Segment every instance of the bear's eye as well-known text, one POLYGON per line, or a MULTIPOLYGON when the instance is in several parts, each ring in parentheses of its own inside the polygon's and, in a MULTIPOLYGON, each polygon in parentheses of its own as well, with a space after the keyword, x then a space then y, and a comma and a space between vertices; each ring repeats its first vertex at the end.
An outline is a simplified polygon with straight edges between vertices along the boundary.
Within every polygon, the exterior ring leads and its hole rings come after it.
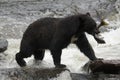
POLYGON ((101 33, 100 32, 97 28, 93 31, 97 34, 101 33))

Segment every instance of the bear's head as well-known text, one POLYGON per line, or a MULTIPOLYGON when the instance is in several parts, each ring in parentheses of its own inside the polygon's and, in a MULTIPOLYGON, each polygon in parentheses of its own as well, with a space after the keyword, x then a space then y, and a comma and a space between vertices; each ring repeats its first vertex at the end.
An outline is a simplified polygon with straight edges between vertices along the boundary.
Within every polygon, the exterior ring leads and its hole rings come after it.
POLYGON ((86 32, 94 37, 97 42, 102 44, 106 42, 101 38, 100 38, 99 34, 100 32, 98 27, 96 23, 90 15, 91 14, 87 13, 83 16, 85 17, 82 17, 83 21, 83 28, 84 32, 86 32))

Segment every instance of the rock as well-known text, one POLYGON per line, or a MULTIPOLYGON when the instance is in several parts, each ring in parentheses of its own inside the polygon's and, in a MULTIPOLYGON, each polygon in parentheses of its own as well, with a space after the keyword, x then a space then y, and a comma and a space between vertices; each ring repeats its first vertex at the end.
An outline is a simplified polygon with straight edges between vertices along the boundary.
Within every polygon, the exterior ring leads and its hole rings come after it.
POLYGON ((90 75, 86 74, 75 73, 71 73, 72 80, 90 80, 90 78, 91 80, 90 75))
POLYGON ((5 52, 3 51, 7 50, 8 45, 8 41, 5 39, 0 39, 0 52, 5 52))
POLYGON ((95 74, 87 74, 75 73, 71 73, 72 80, 120 80, 120 74, 105 74, 101 73, 95 74))
POLYGON ((95 60, 97 61, 93 61, 86 64, 86 66, 87 66, 89 70, 91 70, 92 73, 97 73, 101 72, 107 74, 119 74, 120 72, 120 60, 95 60))
POLYGON ((27 68, 7 68, 1 69, 0 67, 0 80, 119 80, 120 78, 120 74, 105 74, 101 73, 97 74, 91 74, 75 73, 69 73, 71 72, 67 69, 55 68, 44 68, 46 69, 40 68, 35 68, 29 67, 27 68))
POLYGON ((55 68, 48 68, 44 69, 40 68, 10 68, 6 69, 0 69, 0 76, 1 80, 71 80, 70 74, 69 70, 65 69, 55 68))

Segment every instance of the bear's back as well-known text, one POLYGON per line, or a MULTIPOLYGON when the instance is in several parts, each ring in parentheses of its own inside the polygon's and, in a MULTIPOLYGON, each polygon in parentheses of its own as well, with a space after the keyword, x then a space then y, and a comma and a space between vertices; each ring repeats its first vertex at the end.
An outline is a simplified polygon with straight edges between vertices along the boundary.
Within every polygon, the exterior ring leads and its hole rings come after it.
POLYGON ((39 19, 31 24, 29 25, 24 34, 23 37, 24 40, 27 40, 27 42, 32 43, 34 43, 42 47, 46 47, 47 48, 49 46, 52 39, 56 30, 58 22, 59 22, 60 18, 48 18, 50 17, 46 18, 39 19))

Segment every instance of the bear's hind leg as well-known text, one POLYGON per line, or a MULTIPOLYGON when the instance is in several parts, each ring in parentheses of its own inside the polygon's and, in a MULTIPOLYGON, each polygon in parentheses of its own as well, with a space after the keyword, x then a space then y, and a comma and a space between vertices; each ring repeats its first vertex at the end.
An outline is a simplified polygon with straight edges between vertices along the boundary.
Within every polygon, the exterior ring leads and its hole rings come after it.
POLYGON ((23 67, 26 66, 26 62, 24 61, 21 53, 17 53, 15 57, 16 57, 16 60, 19 65, 19 66, 23 67))
POLYGON ((34 59, 37 60, 43 60, 45 51, 44 49, 40 50, 42 49, 39 49, 35 51, 33 55, 34 55, 34 59))
POLYGON ((16 60, 19 65, 19 66, 23 67, 26 66, 26 63, 24 59, 25 58, 29 57, 33 54, 25 55, 24 53, 18 52, 20 53, 17 53, 15 57, 16 57, 16 60))

